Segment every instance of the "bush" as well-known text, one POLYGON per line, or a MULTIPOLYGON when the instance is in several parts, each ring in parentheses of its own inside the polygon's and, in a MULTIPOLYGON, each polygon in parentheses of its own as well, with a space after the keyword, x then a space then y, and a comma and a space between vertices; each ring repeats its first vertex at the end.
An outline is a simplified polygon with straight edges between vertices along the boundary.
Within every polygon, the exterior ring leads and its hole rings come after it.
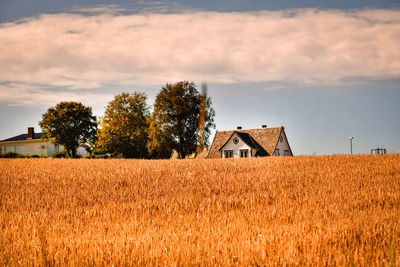
POLYGON ((109 158, 110 156, 105 149, 97 147, 95 147, 90 154, 85 157, 86 158, 109 158))
POLYGON ((97 158, 97 156, 93 154, 89 154, 83 157, 86 159, 93 159, 97 158))
POLYGON ((27 157, 23 155, 18 153, 12 152, 6 152, 8 153, 4 153, 0 155, 1 158, 24 158, 27 157))
POLYGON ((40 155, 34 154, 36 155, 32 155, 26 154, 28 155, 21 154, 14 152, 8 152, 6 153, 0 154, 0 158, 47 158, 46 156, 42 154, 40 155))
POLYGON ((64 151, 59 151, 55 152, 50 156, 53 158, 68 158, 67 152, 63 150, 64 151))

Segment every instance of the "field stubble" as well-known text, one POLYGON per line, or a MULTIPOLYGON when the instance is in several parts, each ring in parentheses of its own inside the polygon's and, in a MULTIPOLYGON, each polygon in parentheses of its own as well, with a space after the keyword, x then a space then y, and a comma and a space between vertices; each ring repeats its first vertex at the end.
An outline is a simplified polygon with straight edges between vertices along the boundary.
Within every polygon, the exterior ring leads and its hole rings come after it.
POLYGON ((393 265, 398 264, 400 248, 400 155, 370 156, 338 156, 312 157, 278 157, 223 160, 122 160, 0 159, 0 265, 110 265, 284 265, 393 265))

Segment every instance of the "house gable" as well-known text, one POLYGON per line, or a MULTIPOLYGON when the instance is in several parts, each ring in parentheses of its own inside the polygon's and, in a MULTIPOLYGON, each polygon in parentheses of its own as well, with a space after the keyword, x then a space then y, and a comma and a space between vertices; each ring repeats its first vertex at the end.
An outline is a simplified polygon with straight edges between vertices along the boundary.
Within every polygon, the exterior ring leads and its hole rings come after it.
POLYGON ((252 146, 246 142, 238 132, 233 132, 231 136, 227 141, 226 143, 222 145, 219 149, 222 158, 225 158, 225 154, 224 156, 225 151, 232 151, 232 157, 236 158, 240 157, 240 151, 243 150, 247 150, 248 156, 246 157, 249 157, 254 156, 257 150, 254 146, 252 146))
MULTIPOLYGON (((240 157, 240 150, 248 150, 249 152, 248 156, 250 157, 257 156, 268 156, 268 154, 260 144, 255 140, 247 133, 246 132, 242 132, 234 131, 231 136, 224 145, 223 144, 219 150, 219 151, 230 150, 234 151, 233 156, 234 157, 240 157), (237 141, 237 143, 235 143, 235 138, 237 141)), ((222 153, 221 155, 223 157, 224 157, 222 153)))
POLYGON ((281 132, 279 136, 275 147, 274 154, 274 155, 285 156, 293 156, 293 154, 292 152, 284 130, 284 127, 282 127, 281 132))

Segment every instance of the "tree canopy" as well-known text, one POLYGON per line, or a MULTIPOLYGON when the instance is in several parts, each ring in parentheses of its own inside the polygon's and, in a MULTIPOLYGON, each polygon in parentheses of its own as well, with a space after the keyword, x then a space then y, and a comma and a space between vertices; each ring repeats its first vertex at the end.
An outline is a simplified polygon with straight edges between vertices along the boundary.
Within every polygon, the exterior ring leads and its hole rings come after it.
POLYGON ((149 136, 149 140, 147 146, 149 153, 150 158, 165 159, 170 158, 173 149, 170 143, 168 142, 167 137, 162 128, 162 126, 156 119, 157 117, 153 114, 148 118, 149 128, 148 132, 149 136))
POLYGON ((43 133, 43 138, 50 139, 57 144, 63 145, 69 157, 76 157, 77 148, 80 146, 86 146, 87 141, 88 142, 94 143, 96 138, 97 125, 96 121, 96 117, 92 115, 92 111, 91 107, 85 107, 82 103, 76 102, 61 102, 54 107, 51 107, 42 115, 42 119, 39 123, 43 133))
POLYGON ((150 152, 176 149, 179 158, 184 158, 188 155, 195 152, 198 145, 207 145, 211 128, 215 127, 214 122, 215 113, 211 105, 211 99, 199 93, 194 83, 187 81, 183 81, 173 84, 167 83, 161 90, 156 98, 149 131, 151 137, 151 141, 148 146, 150 152), (204 111, 201 119, 200 117, 202 102, 204 111), (200 133, 200 124, 204 132, 200 133), (200 118, 204 123, 199 123, 200 118), (199 135, 203 139, 201 141, 199 135))
POLYGON ((146 147, 148 139, 148 124, 147 120, 149 116, 149 109, 146 103, 146 97, 144 94, 136 92, 132 94, 124 93, 115 96, 114 100, 111 101, 106 108, 105 114, 101 122, 101 127, 98 131, 98 146, 108 152, 115 156, 121 155, 127 158, 145 158, 149 156, 146 147))

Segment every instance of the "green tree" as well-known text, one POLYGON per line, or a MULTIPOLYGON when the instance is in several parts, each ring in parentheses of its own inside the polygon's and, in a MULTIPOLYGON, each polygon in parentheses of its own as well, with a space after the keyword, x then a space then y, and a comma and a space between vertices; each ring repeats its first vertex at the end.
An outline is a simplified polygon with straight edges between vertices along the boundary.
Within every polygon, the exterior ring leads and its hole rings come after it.
POLYGON ((149 128, 148 133, 149 137, 149 141, 147 145, 147 148, 150 154, 150 158, 165 159, 170 158, 173 149, 171 145, 168 141, 167 136, 164 132, 161 124, 159 124, 154 113, 148 119, 149 128))
POLYGON ((96 117, 92 115, 92 111, 91 107, 85 107, 82 103, 76 102, 61 102, 54 107, 50 107, 42 116, 42 120, 38 123, 42 129, 44 139, 50 139, 56 144, 63 145, 69 157, 76 157, 76 151, 79 146, 83 146, 86 147, 87 142, 94 143, 96 139, 96 134, 97 128, 96 117))
POLYGON ((106 108, 105 114, 101 122, 101 127, 98 131, 98 145, 100 149, 103 149, 115 156, 121 155, 127 158, 148 158, 148 152, 146 146, 148 139, 148 126, 147 119, 149 116, 149 109, 146 103, 146 97, 144 94, 136 92, 132 94, 124 93, 115 96, 114 100, 110 102, 106 108))
POLYGON ((211 128, 215 127, 214 122, 215 113, 211 105, 211 99, 199 93, 193 82, 183 81, 173 84, 167 83, 161 90, 157 96, 155 101, 149 133, 150 133, 151 140, 148 146, 150 152, 167 150, 171 151, 173 149, 177 151, 179 158, 184 158, 188 155, 195 152, 198 145, 207 145, 211 128), (202 103, 204 103, 204 116, 200 119, 204 122, 199 124, 202 103), (200 134, 200 128, 205 129, 200 134), (203 139, 201 141, 199 135, 203 139))

